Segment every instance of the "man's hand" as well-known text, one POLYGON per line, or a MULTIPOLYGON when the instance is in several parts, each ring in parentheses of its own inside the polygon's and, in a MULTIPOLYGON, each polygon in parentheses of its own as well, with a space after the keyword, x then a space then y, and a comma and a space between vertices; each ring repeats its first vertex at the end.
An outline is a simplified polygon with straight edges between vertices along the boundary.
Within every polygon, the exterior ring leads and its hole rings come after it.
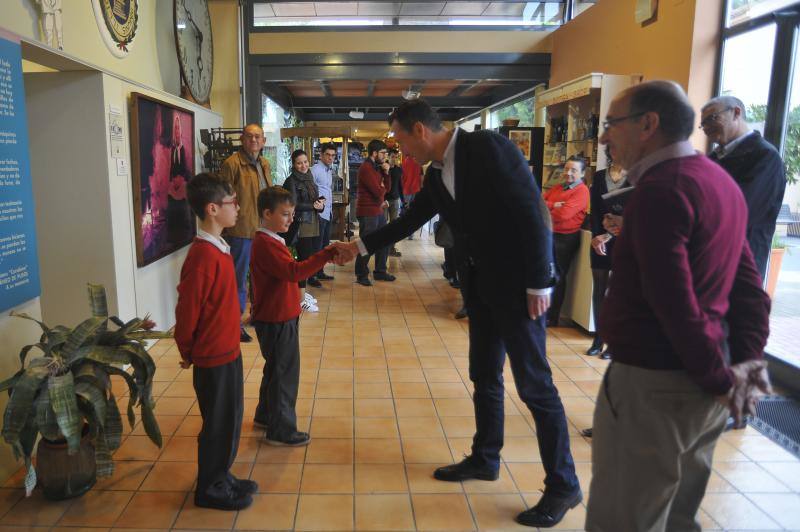
POLYGON ((607 256, 606 244, 611 237, 610 235, 606 234, 602 234, 594 237, 591 242, 591 246, 598 255, 603 256, 607 256))
POLYGON ((618 215, 606 214, 603 219, 603 227, 611 234, 618 237, 622 229, 623 223, 623 217, 618 215))
POLYGON ((547 311, 550 305, 550 294, 542 295, 525 294, 527 295, 527 305, 529 317, 533 320, 535 320, 544 315, 547 311))
POLYGON ((738 428, 743 427, 745 415, 755 415, 757 402, 762 396, 773 393, 767 372, 767 364, 765 360, 751 360, 730 366, 734 381, 733 385, 726 395, 718 397, 718 401, 729 408, 731 415, 734 419, 734 426, 738 428))
POLYGON ((353 260, 358 256, 359 252, 357 244, 354 242, 335 242, 329 246, 329 249, 334 249, 336 254, 333 262, 338 265, 343 265, 353 260))
POLYGON ((382 205, 382 209, 383 208, 385 209, 389 207, 389 202, 385 200, 382 205))
POLYGON ((318 211, 322 211, 324 208, 324 200, 318 199, 313 204, 314 209, 318 211))
POLYGON ((181 359, 179 363, 179 364, 182 369, 188 369, 191 367, 192 363, 193 362, 183 359, 181 359))

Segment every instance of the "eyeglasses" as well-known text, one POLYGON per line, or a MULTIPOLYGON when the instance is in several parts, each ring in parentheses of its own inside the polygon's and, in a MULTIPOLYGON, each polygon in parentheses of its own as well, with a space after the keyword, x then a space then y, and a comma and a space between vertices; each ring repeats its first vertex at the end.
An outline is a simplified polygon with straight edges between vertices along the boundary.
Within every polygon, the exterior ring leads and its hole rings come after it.
POLYGON ((708 115, 704 118, 702 118, 700 124, 699 128, 703 129, 708 126, 711 122, 718 123, 720 122, 720 116, 724 113, 733 109, 733 107, 726 107, 726 108, 716 112, 708 115))
POLYGON ((608 129, 615 124, 628 120, 636 118, 643 116, 646 112, 640 112, 620 117, 607 119, 602 122, 603 129, 608 129))
POLYGON ((230 204, 235 206, 237 207, 239 206, 239 202, 238 198, 234 198, 234 199, 226 201, 222 201, 217 204, 221 206, 222 206, 230 204))

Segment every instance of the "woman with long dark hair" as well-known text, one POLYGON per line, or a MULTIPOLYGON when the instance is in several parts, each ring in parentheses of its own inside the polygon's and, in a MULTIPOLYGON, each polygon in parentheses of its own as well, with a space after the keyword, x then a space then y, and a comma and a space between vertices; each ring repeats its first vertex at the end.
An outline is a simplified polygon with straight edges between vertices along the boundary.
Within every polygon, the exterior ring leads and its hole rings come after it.
MULTIPOLYGON (((306 152, 302 150, 295 150, 291 155, 292 169, 291 173, 286 179, 283 185, 292 195, 295 202, 295 210, 294 221, 287 235, 286 242, 287 246, 295 246, 299 261, 307 259, 314 253, 314 239, 319 236, 319 213, 324 209, 324 198, 321 198, 319 192, 309 168, 309 161, 306 152)), ((307 282, 310 286, 321 287, 321 282, 314 277, 310 277, 307 282)), ((300 281, 300 287, 305 289, 306 281, 300 281)))

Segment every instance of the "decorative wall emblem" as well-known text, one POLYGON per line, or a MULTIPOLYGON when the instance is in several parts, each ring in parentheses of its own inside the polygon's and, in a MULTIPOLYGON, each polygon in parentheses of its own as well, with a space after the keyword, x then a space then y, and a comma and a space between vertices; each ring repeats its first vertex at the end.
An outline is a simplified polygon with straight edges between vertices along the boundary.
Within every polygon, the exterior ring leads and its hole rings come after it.
POLYGON ((104 42, 114 56, 122 59, 127 56, 136 33, 138 21, 138 0, 92 0, 93 9, 100 32, 104 42))

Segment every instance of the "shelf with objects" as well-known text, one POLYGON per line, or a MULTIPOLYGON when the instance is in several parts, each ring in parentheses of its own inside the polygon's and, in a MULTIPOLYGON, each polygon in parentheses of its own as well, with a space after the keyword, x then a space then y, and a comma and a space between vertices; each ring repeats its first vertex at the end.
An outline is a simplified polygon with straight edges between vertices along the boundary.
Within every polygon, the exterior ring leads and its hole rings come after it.
POLYGON ((354 132, 350 127, 322 127, 303 127, 281 128, 280 133, 281 139, 291 139, 297 144, 301 144, 303 149, 312 157, 311 166, 318 162, 321 146, 326 143, 333 143, 337 148, 337 154, 332 167, 334 176, 332 187, 333 202, 331 216, 331 240, 348 240, 354 235, 350 229, 348 208, 349 202, 349 180, 350 158, 349 153, 354 132))
MULTIPOLYGON (((549 89, 538 94, 535 103, 539 115, 544 117, 544 147, 543 164, 545 177, 542 184, 543 191, 562 184, 562 169, 570 156, 579 156, 586 160, 585 185, 591 186, 594 173, 607 167, 604 152, 598 141, 603 132, 602 122, 613 98, 625 89, 642 81, 640 75, 619 75, 592 73, 549 89)), ((592 312, 592 279, 590 262, 591 234, 588 214, 581 231, 580 248, 571 266, 567 280, 567 290, 561 310, 561 318, 567 318, 587 331, 593 332, 595 328, 592 312)))

